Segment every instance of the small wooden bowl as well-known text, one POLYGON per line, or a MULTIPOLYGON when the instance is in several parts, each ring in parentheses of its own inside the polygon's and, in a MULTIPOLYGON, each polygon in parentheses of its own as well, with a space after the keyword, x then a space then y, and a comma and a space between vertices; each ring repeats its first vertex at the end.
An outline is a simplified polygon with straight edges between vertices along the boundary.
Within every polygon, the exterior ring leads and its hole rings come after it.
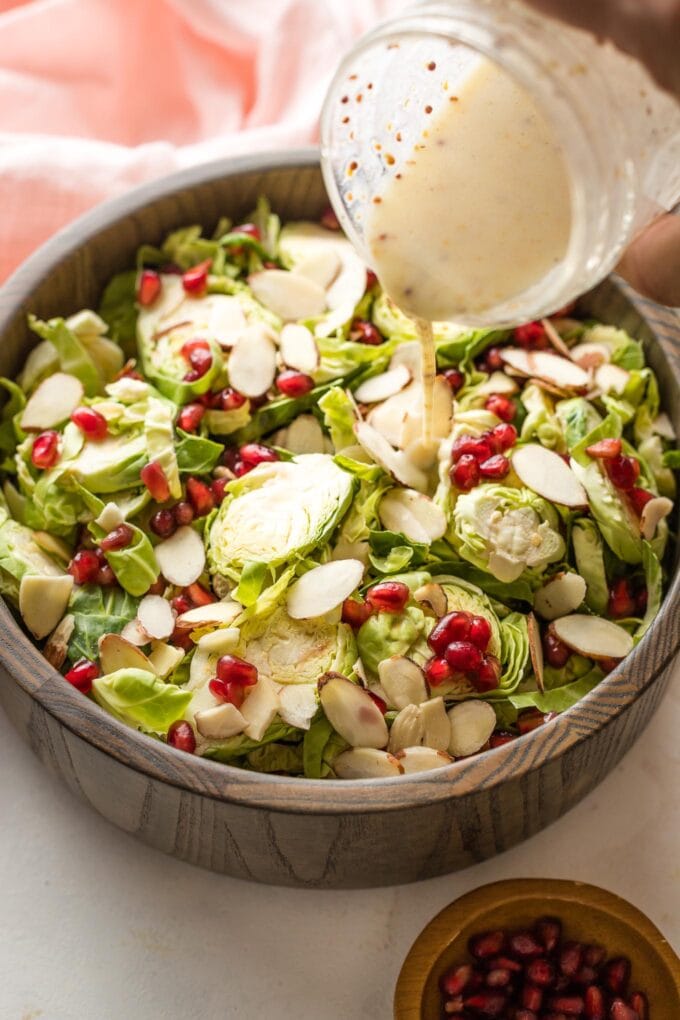
POLYGON ((528 926, 540 916, 551 915, 562 919, 566 938, 605 946, 609 956, 626 955, 632 962, 631 989, 645 992, 649 1000, 651 1020, 677 1020, 680 1015, 680 960, 662 934, 641 911, 617 895, 595 886, 569 880, 515 879, 482 886, 456 900, 440 912, 419 935, 404 961, 395 990, 394 1020, 441 1020, 441 1002, 438 984, 440 976, 451 966, 468 960, 467 945, 470 936, 481 931, 497 928, 513 929, 528 926))
MULTIPOLYGON (((327 782, 254 773, 185 754, 126 726, 77 692, 50 666, 7 606, 0 601, 0 662, 10 676, 0 683, 0 703, 38 757, 81 798, 122 829, 178 858, 231 875, 263 882, 319 888, 389 885, 421 879, 465 867, 511 847, 559 818, 602 780, 642 732, 668 685, 680 644, 680 575, 675 571, 663 606, 644 640, 596 689, 556 720, 504 746, 435 771, 392 779, 327 782)), ((264 194, 284 220, 317 219, 327 203, 316 150, 298 152, 263 154, 200 166, 148 184, 98 207, 49 241, 7 282, 0 296, 0 375, 14 376, 37 339, 25 325, 28 311, 44 318, 96 307, 110 276, 133 265, 139 244, 157 244, 170 231, 196 222, 210 233, 223 214, 239 222, 264 194)), ((629 330, 643 341, 648 360, 657 373, 664 403, 680 435, 680 328, 675 317, 609 280, 583 298, 579 311, 629 330)))

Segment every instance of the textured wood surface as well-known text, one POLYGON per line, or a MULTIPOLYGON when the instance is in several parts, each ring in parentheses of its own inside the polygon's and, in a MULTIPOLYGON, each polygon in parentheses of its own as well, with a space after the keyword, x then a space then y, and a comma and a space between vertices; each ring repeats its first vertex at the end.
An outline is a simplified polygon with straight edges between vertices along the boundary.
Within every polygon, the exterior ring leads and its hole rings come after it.
MULTIPOLYGON (((680 642, 677 574, 653 629, 621 666, 576 706, 548 726, 489 753, 431 773, 396 779, 333 783, 255 774, 185 755, 124 726, 77 693, 47 664, 4 604, 0 604, 0 660, 9 674, 0 685, 0 700, 37 755, 102 814, 146 842, 195 864, 258 881, 320 887, 376 885, 410 881, 465 867, 524 840, 568 810, 611 770, 645 727, 665 691, 680 642)), ((71 313, 84 306, 96 306, 103 285, 113 273, 132 264, 138 244, 158 241, 170 229, 197 221, 209 230, 223 213, 238 220, 264 192, 284 218, 315 217, 326 203, 315 152, 302 152, 209 165, 148 185, 97 209, 49 242, 7 283, 0 297, 0 373, 10 375, 18 370, 33 339, 24 321, 29 309, 42 316, 71 313)), ((583 300, 582 307, 605 321, 621 323, 644 340, 649 359, 659 375, 665 405, 680 430, 679 370, 680 330, 671 315, 607 282, 583 300)))
POLYGON ((563 922, 565 939, 605 946, 610 956, 625 955, 632 960, 632 989, 642 989, 648 994, 651 1016, 656 1020, 676 1020, 680 1015, 680 961, 662 934, 642 912, 625 900, 601 888, 573 881, 517 879, 483 886, 456 900, 437 915, 419 935, 404 962, 395 991, 394 1020, 440 1020, 441 1013, 438 980, 449 967, 468 960, 467 943, 471 935, 487 930, 528 928, 539 916, 559 916, 563 922))

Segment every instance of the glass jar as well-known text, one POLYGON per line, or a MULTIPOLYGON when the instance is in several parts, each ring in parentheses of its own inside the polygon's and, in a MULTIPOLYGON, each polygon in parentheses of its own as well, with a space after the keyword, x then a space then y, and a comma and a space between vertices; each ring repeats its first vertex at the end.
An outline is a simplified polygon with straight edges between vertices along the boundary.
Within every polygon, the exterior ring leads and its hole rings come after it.
MULTIPOLYGON (((323 109, 321 131, 322 168, 328 193, 341 224, 369 265, 375 262, 370 235, 371 208, 426 141, 429 128, 477 65, 491 61, 507 80, 527 93, 545 120, 563 156, 570 215, 565 247, 559 258, 516 292, 472 308, 451 307, 445 317, 471 326, 510 325, 539 317, 563 306, 611 272, 634 234, 663 210, 670 209, 680 198, 680 104, 656 87, 644 68, 609 44, 596 41, 591 35, 535 13, 516 0, 448 0, 419 5, 384 23, 362 38, 341 64, 330 87, 323 109)), ((401 256, 416 261, 427 243, 432 216, 415 237, 405 238, 401 256)), ((444 180, 435 197, 443 218, 455 204, 457 196, 444 180)), ((514 259, 523 259, 523 238, 521 229, 512 245, 514 259)), ((455 150, 446 156, 453 166, 455 150)))

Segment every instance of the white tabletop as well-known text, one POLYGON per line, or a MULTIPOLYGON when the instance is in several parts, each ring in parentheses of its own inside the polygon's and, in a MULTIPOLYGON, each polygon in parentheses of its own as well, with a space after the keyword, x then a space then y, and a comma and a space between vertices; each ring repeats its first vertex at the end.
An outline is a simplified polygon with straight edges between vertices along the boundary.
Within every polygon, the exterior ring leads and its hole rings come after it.
POLYGON ((567 816, 530 841, 497 858, 457 874, 409 886, 361 891, 320 892, 259 886, 201 871, 139 844, 79 802, 37 762, 0 711, 0 876, 0 1017, 4 1020, 211 1020, 390 1020, 393 988, 403 957, 423 925, 456 896, 487 881, 522 876, 576 878, 602 885, 634 901, 680 950, 680 689, 677 681, 645 733, 612 775, 567 816))

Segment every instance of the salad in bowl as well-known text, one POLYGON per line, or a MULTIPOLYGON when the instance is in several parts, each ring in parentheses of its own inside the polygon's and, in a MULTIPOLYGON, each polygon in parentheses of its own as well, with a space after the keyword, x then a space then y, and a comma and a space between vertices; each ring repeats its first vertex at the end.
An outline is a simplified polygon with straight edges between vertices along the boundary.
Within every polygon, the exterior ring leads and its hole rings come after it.
POLYGON ((0 590, 63 678, 121 721, 180 750, 254 771, 318 779, 395 777, 434 769, 516 739, 568 709, 597 685, 643 637, 660 605, 680 454, 641 343, 615 326, 574 318, 571 310, 512 329, 471 331, 452 323, 434 323, 437 374, 431 394, 430 443, 422 442, 425 394, 416 328, 393 304, 327 213, 319 223, 281 223, 263 199, 246 223, 220 222, 211 237, 192 225, 138 251, 137 265, 111 279, 97 308, 45 321, 28 318, 38 338, 16 380, 2 379, 0 542, 0 590))

